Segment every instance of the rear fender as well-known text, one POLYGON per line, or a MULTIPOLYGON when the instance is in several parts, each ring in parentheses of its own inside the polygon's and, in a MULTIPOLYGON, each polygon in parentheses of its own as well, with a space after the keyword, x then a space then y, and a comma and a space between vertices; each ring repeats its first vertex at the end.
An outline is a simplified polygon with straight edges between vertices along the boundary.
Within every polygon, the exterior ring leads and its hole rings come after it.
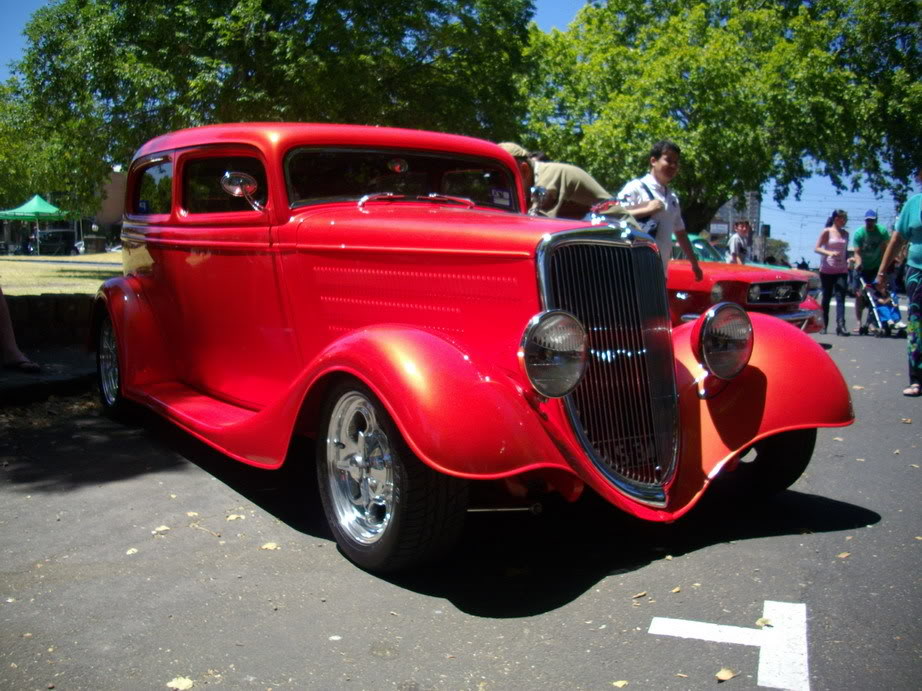
POLYGON ((332 376, 348 375, 363 381, 378 397, 389 412, 410 448, 424 462, 438 471, 459 477, 494 479, 543 468, 569 468, 542 427, 538 412, 530 404, 527 394, 511 375, 495 369, 482 369, 466 353, 436 333, 400 326, 383 325, 357 331, 332 344, 309 368, 307 393, 300 428, 314 437, 322 431, 310 427, 317 424, 315 413, 332 376))
POLYGON ((176 375, 160 332, 155 323, 153 314, 138 288, 135 278, 122 276, 107 280, 98 291, 94 305, 91 329, 93 344, 104 313, 108 311, 117 340, 122 389, 129 398, 133 390, 153 382, 174 379, 176 375))

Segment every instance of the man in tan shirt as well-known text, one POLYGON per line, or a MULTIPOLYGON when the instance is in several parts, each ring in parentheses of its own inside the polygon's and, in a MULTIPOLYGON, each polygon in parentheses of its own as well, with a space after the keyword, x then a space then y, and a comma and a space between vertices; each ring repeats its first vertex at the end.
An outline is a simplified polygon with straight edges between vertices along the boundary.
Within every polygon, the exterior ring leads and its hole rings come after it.
POLYGON ((549 217, 579 219, 584 218, 595 204, 611 199, 612 195, 601 186, 589 173, 574 165, 563 163, 536 160, 530 156, 529 152, 519 145, 511 142, 503 142, 498 145, 512 155, 519 163, 527 191, 533 186, 542 187, 548 192, 543 200, 531 200, 532 205, 538 204, 538 210, 549 217))

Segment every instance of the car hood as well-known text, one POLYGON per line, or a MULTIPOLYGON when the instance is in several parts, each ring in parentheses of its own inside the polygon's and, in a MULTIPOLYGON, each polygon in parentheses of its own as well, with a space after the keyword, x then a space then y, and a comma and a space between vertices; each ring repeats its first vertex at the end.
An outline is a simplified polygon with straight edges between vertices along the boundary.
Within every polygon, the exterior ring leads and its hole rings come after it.
MULTIPOLYGON (((544 235, 572 229, 592 227, 582 221, 534 217, 516 213, 468 208, 454 204, 397 201, 367 203, 360 209, 356 203, 317 206, 299 211, 300 223, 297 241, 319 246, 348 245, 381 248, 419 250, 468 250, 483 253, 497 252, 531 255, 544 235)), ((596 227, 597 233, 614 232, 606 228, 596 227)))
MULTIPOLYGON (((745 283, 752 283, 774 281, 793 281, 806 282, 806 277, 785 269, 768 268, 759 266, 731 264, 703 261, 699 263, 704 275, 704 283, 711 284, 721 281, 735 281, 745 283)), ((668 280, 671 288, 674 282, 683 281, 695 281, 689 260, 672 260, 669 265, 668 280)))

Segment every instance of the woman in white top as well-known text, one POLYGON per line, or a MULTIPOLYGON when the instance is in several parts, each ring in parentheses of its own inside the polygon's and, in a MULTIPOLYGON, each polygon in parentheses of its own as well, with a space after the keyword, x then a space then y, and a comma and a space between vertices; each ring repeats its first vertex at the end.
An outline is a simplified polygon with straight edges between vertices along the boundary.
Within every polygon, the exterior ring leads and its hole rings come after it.
POLYGON ((847 277, 848 273, 847 260, 848 232, 844 230, 848 215, 842 210, 837 210, 832 213, 819 237, 815 250, 821 257, 820 275, 822 286, 822 305, 824 320, 823 334, 827 332, 829 317, 829 309, 832 296, 836 295, 836 333, 840 336, 850 336, 845 326, 845 303, 847 288, 847 277))

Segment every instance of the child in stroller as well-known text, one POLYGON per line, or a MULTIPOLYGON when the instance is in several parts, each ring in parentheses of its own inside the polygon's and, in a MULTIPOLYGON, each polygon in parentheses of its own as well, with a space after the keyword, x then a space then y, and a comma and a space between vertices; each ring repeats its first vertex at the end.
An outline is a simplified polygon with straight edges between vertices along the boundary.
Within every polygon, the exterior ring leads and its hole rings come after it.
POLYGON ((870 306, 866 324, 860 327, 860 334, 868 334, 872 326, 876 329, 875 335, 879 337, 889 337, 895 332, 900 337, 906 337, 906 324, 902 322, 899 309, 898 296, 885 288, 880 290, 876 285, 867 283, 859 276, 862 291, 870 306))

